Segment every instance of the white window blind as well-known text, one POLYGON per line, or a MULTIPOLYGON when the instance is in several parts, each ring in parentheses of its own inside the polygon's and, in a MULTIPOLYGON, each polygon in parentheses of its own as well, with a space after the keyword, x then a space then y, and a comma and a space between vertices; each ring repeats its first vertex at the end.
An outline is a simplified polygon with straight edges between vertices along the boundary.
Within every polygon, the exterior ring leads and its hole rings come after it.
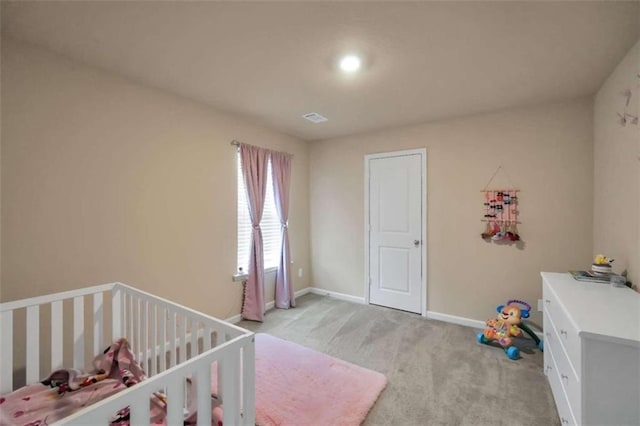
MULTIPOLYGON (((273 190, 271 164, 269 159, 267 171, 266 194, 263 215, 260 225, 262 230, 264 249, 264 268, 278 267, 280 257, 281 241, 281 227, 275 205, 273 190)), ((251 235, 251 225, 244 181, 242 174, 241 163, 241 157, 238 152, 237 159, 237 172, 238 210, 237 214, 238 218, 238 246, 237 261, 238 271, 241 267, 244 273, 248 273, 249 254, 251 235)))

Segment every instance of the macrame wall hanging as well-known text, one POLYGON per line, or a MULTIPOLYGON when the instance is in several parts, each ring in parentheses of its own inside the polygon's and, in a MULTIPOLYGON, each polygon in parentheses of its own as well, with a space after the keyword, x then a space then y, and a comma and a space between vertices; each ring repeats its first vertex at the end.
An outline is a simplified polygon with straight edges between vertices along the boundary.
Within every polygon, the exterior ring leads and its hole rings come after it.
POLYGON ((519 190, 513 186, 508 176, 501 166, 498 167, 481 192, 483 195, 483 207, 484 215, 482 221, 486 223, 485 231, 480 235, 486 241, 500 243, 511 243, 521 240, 517 226, 519 223, 519 190), (510 186, 503 189, 489 189, 489 186, 495 177, 501 171, 506 175, 510 186))

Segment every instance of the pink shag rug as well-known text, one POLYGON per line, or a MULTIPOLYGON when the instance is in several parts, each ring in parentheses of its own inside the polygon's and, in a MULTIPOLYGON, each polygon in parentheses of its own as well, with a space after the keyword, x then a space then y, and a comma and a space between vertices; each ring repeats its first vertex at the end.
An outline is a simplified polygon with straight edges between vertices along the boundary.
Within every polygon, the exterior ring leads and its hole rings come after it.
MULTIPOLYGON (((259 426, 312 425, 360 425, 386 385, 386 377, 382 374, 341 360, 294 343, 266 334, 256 334, 255 349, 256 381, 256 422, 259 426)), ((214 376, 217 369, 212 369, 214 376)))

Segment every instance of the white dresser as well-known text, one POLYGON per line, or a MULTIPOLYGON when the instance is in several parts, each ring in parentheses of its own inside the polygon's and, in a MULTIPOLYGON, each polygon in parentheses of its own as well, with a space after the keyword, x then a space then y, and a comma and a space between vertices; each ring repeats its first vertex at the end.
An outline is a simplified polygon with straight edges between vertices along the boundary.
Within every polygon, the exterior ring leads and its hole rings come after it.
POLYGON ((568 273, 543 273, 544 327, 544 368, 550 384, 562 425, 640 425, 640 295, 629 288, 615 288, 607 284, 577 281, 568 273))

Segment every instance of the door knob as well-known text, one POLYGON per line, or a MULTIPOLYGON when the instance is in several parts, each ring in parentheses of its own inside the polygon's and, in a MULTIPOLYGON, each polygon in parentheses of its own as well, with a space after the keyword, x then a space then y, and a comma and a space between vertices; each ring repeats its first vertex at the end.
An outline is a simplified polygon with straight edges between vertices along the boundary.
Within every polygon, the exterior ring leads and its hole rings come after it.
POLYGON ((420 240, 414 240, 413 242, 415 247, 418 247, 420 244, 420 240))

